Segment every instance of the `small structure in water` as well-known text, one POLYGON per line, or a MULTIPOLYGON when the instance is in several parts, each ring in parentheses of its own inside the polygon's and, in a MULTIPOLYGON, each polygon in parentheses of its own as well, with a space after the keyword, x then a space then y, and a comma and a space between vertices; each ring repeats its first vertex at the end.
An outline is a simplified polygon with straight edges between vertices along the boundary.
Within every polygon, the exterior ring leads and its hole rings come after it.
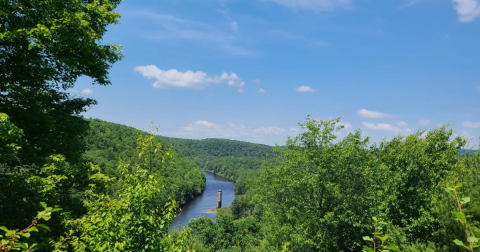
POLYGON ((222 204, 222 190, 220 190, 222 189, 218 190, 217 205, 216 209, 217 207, 217 209, 221 208, 222 204))

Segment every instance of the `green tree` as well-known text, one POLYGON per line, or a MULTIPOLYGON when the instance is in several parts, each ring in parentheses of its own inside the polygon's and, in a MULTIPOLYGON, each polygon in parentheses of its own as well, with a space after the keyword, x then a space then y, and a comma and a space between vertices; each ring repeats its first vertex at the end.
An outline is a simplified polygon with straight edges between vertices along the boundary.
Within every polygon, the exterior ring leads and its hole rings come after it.
MULTIPOLYGON (((453 131, 443 126, 427 132, 422 131, 406 136, 398 136, 389 141, 382 142, 378 148, 376 156, 388 175, 385 181, 384 194, 380 209, 386 214, 385 220, 392 221, 392 224, 404 229, 408 238, 424 243, 432 240, 438 244, 443 243, 444 239, 435 235, 436 231, 444 229, 435 209, 439 207, 436 200, 444 194, 444 182, 451 173, 462 169, 463 163, 460 159, 459 150, 467 143, 461 137, 451 138, 453 131)), ((449 211, 453 208, 448 207, 449 211)))
MULTIPOLYGON (((89 182, 89 168, 80 161, 85 148, 85 137, 88 131, 88 123, 80 114, 97 102, 92 99, 71 95, 69 89, 73 88, 79 77, 84 76, 91 78, 94 84, 109 85, 108 71, 112 64, 121 59, 122 53, 118 45, 103 45, 101 41, 106 32, 106 26, 117 23, 121 14, 114 11, 121 0, 69 0, 61 1, 35 0, 0 0, 0 112, 9 114, 9 120, 6 124, 2 122, 2 128, 10 123, 21 130, 22 141, 2 138, 15 145, 15 151, 3 152, 3 142, 0 158, 0 223, 14 226, 21 226, 37 211, 31 206, 41 201, 51 204, 60 204, 64 210, 80 214, 82 210, 80 198, 89 182), (47 182, 55 177, 60 178, 58 186, 51 190, 46 190, 47 182), (61 164, 59 169, 48 169, 52 163, 61 164), (56 191, 49 196, 44 193, 56 191), (59 197, 49 197, 58 193, 59 197), (38 178, 32 180, 32 175, 38 178)), ((55 214, 50 222, 52 227, 61 227, 61 218, 55 214)), ((63 230, 55 228, 58 232, 63 230)))
MULTIPOLYGON (((18 160, 17 154, 19 149, 21 148, 20 146, 23 142, 23 130, 20 129, 11 122, 9 116, 3 113, 0 113, 0 154, 1 152, 0 159, 0 165, 10 165, 14 163, 18 160)), ((5 167, 2 169, 6 169, 5 167)))
MULTIPOLYGON (((100 186, 92 185, 91 189, 86 191, 86 198, 84 202, 88 212, 80 218, 68 222, 77 235, 72 237, 71 245, 77 251, 169 251, 170 244, 166 244, 161 241, 168 238, 168 228, 171 222, 175 217, 175 208, 176 204, 174 200, 168 202, 164 205, 159 205, 158 198, 164 188, 159 186, 157 174, 150 172, 153 160, 161 160, 159 169, 163 169, 166 163, 171 157, 171 151, 162 152, 161 144, 153 141, 154 135, 138 136, 137 149, 141 162, 132 167, 121 161, 117 169, 122 175, 117 183, 116 192, 111 194, 100 186)), ((109 182, 109 178, 102 174, 96 174, 94 179, 109 182)))
MULTIPOLYGON (((263 234, 274 247, 288 241, 294 251, 359 251, 363 245, 362 236, 371 233, 370 216, 378 216, 391 226, 390 230, 396 230, 396 242, 404 238, 398 246, 401 250, 408 248, 412 251, 424 244, 430 249, 432 243, 447 251, 456 251, 448 237, 459 234, 445 214, 453 208, 443 203, 443 189, 451 178, 463 178, 471 184, 477 184, 472 178, 478 179, 478 175, 467 179, 465 174, 475 174, 474 170, 467 169, 465 163, 468 159, 462 160, 459 151, 466 142, 460 137, 452 138, 452 130, 444 126, 427 132, 422 131, 406 136, 398 136, 389 141, 385 140, 378 145, 368 145, 368 139, 363 139, 359 130, 349 134, 342 139, 337 139, 335 132, 342 128, 338 119, 334 120, 318 121, 307 118, 306 122, 300 125, 306 131, 293 139, 288 138, 285 150, 279 149, 279 165, 267 164, 247 194, 253 194, 255 201, 254 216, 258 212, 262 221, 263 234)), ((472 209, 478 209, 477 205, 471 204, 472 209)), ((469 213, 471 209, 463 209, 469 213)))
POLYGON ((362 139, 359 130, 338 141, 335 133, 344 127, 339 124, 339 119, 333 120, 319 121, 308 118, 306 122, 300 125, 306 131, 295 138, 288 138, 285 150, 279 150, 280 159, 279 165, 265 164, 253 190, 257 205, 264 205, 262 219, 263 232, 269 242, 274 246, 280 246, 286 242, 290 242, 292 251, 340 251, 350 249, 357 250, 363 245, 361 235, 370 231, 369 218, 374 212, 375 187, 379 184, 376 180, 377 174, 372 169, 375 165, 375 160, 367 144, 369 139, 362 139))
POLYGON ((73 87, 78 78, 82 76, 89 76, 95 84, 109 85, 108 70, 114 62, 118 61, 122 56, 119 45, 100 45, 108 25, 118 23, 120 14, 113 11, 122 0, 103 0, 81 1, 76 0, 52 1, 9 0, 0 2, 0 109, 11 117, 11 121, 24 132, 28 145, 23 145, 19 155, 21 164, 41 164, 44 158, 52 154, 62 154, 70 161, 78 161, 84 147, 83 139, 89 124, 81 118, 80 113, 96 103, 93 99, 71 96, 67 90, 73 87))

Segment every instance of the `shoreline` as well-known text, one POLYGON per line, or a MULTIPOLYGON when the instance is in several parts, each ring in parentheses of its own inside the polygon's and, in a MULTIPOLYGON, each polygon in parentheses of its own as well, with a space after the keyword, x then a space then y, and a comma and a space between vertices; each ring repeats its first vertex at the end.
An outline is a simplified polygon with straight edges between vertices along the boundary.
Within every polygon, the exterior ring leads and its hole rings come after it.
POLYGON ((210 210, 206 211, 206 213, 217 213, 217 209, 208 209, 210 210))

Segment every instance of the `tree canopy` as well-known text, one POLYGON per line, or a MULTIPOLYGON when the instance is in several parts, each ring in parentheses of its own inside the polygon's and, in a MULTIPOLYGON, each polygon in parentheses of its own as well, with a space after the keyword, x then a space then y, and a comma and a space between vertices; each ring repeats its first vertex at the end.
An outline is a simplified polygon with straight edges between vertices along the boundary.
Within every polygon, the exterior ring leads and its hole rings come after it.
POLYGON ((94 84, 107 85, 111 84, 107 73, 111 65, 123 57, 119 46, 100 44, 109 24, 117 24, 121 14, 114 11, 121 0, 107 0, 79 1, 75 0, 59 1, 8 0, 0 2, 0 104, 1 112, 8 114, 15 125, 23 130, 26 141, 19 152, 19 164, 42 164, 44 158, 52 154, 62 154, 70 161, 78 161, 84 149, 84 138, 89 125, 79 115, 89 107, 96 104, 95 100, 71 94, 71 89, 80 76, 89 76, 94 84))

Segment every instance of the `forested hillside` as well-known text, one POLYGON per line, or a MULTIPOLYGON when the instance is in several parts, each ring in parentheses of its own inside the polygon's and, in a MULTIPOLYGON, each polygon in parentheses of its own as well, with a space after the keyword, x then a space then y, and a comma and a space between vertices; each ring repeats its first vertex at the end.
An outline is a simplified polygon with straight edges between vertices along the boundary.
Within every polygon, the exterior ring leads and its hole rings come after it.
MULTIPOLYGON (((270 146, 226 139, 210 139, 198 140, 164 137, 166 136, 156 136, 158 140, 166 145, 172 145, 177 157, 164 170, 167 180, 167 188, 175 193, 177 202, 183 204, 199 193, 204 184, 199 182, 200 173, 197 164, 203 166, 205 170, 228 179, 237 183, 236 187, 243 188, 247 179, 256 176, 265 158, 271 159, 277 157, 274 147, 270 146)), ((106 174, 115 176, 119 157, 128 162, 137 162, 136 141, 138 134, 147 134, 134 128, 119 124, 104 121, 97 119, 89 119, 90 131, 87 138, 87 150, 83 156, 86 160, 99 165, 106 174)))
MULTIPOLYGON (((87 143, 87 150, 84 155, 85 160, 98 165, 105 174, 116 177, 120 175, 117 169, 119 160, 122 159, 125 163, 136 164, 140 162, 136 148, 137 146, 137 139, 139 135, 147 136, 146 133, 131 127, 104 121, 97 119, 89 119, 90 130, 86 139, 87 143)), ((159 181, 165 187, 161 194, 165 203, 169 195, 174 195, 178 204, 184 204, 202 192, 205 185, 205 178, 199 166, 188 158, 178 154, 174 147, 172 160, 167 163, 160 174, 163 179, 159 181)), ((153 164, 154 170, 161 165, 153 164)), ((164 142, 164 150, 168 147, 164 142)))
POLYGON ((262 165, 265 159, 256 158, 234 157, 222 157, 206 162, 204 169, 208 171, 228 179, 234 181, 246 170, 251 170, 258 171, 262 165))
POLYGON ((248 157, 258 159, 264 159, 267 155, 271 158, 277 157, 274 151, 272 146, 265 145, 233 140, 223 139, 216 139, 212 138, 208 139, 198 140, 175 138, 160 136, 158 137, 163 143, 172 144, 175 149, 182 155, 189 157, 202 167, 209 161, 222 157, 248 157))

